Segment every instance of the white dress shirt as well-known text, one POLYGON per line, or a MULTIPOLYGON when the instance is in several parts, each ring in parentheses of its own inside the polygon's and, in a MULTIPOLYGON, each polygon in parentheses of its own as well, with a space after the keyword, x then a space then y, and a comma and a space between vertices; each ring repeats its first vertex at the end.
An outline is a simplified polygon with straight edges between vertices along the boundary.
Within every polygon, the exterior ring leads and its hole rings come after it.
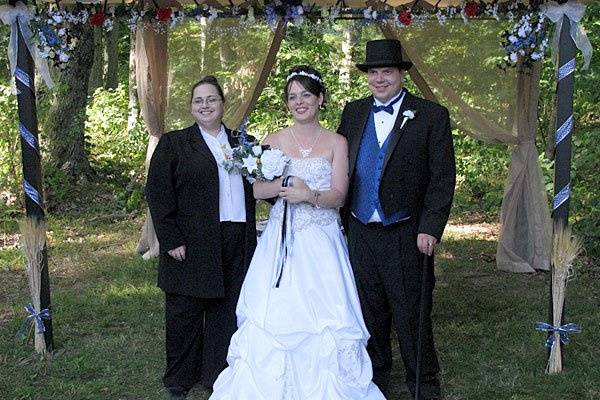
MULTIPOLYGON (((400 108, 404 98, 405 90, 402 90, 399 94, 384 104, 375 98, 374 104, 378 106, 384 106, 390 104, 399 97, 401 97, 392 107, 394 111, 392 114, 382 111, 374 113, 374 119, 377 139, 380 147, 381 148, 391 132, 394 126, 399 113, 400 108)), ((380 222, 382 221, 377 209, 375 209, 368 222, 380 222)))
POLYGON ((402 97, 392 107, 394 111, 393 115, 383 111, 374 113, 374 118, 376 133, 379 145, 381 147, 391 132, 396 121, 405 94, 405 90, 402 90, 399 94, 385 103, 383 103, 376 99, 374 99, 374 104, 378 106, 384 106, 390 104, 399 97, 402 97))
POLYGON ((229 151, 231 148, 223 125, 221 125, 221 129, 217 137, 205 132, 200 128, 201 134, 214 157, 218 167, 219 185, 219 204, 220 222, 228 221, 233 222, 246 222, 245 200, 243 183, 241 175, 236 173, 230 173, 223 167, 224 155, 224 148, 229 151))

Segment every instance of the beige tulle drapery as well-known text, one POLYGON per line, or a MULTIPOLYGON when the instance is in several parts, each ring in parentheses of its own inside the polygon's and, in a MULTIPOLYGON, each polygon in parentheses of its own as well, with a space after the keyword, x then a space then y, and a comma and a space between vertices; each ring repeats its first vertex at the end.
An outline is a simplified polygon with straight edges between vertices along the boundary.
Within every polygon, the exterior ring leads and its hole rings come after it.
POLYGON ((225 125, 232 129, 237 129, 242 121, 256 101, 276 60, 276 56, 285 32, 285 23, 281 20, 273 32, 266 24, 243 25, 238 18, 219 18, 211 22, 203 20, 200 24, 196 21, 183 22, 170 32, 168 57, 170 61, 169 74, 169 97, 166 121, 167 130, 178 129, 189 125, 193 122, 190 112, 189 105, 190 87, 205 75, 214 75, 222 85, 226 97, 224 119, 225 125))
MULTIPOLYGON (((237 129, 243 119, 254 106, 266 82, 268 75, 272 68, 285 31, 285 23, 280 21, 273 32, 265 25, 243 26, 237 18, 220 18, 210 23, 205 18, 200 22, 184 22, 169 32, 167 28, 158 30, 150 26, 139 25, 136 34, 137 86, 141 112, 149 137, 146 161, 147 166, 160 137, 166 131, 182 128, 193 123, 190 112, 190 88, 205 75, 215 75, 223 87, 226 96, 224 123, 231 128, 237 129)), ((151 217, 148 211, 137 250, 146 259, 158 256, 159 248, 151 217)))
POLYGON ((542 182, 542 173, 535 145, 537 126, 537 106, 539 95, 539 65, 505 72, 495 67, 502 55, 496 41, 503 27, 495 21, 486 21, 465 25, 458 20, 441 26, 437 21, 430 21, 406 31, 384 24, 380 25, 385 37, 400 39, 407 56, 414 64, 414 71, 409 71, 413 80, 426 97, 434 100, 438 98, 450 109, 454 124, 467 134, 485 142, 506 144, 514 147, 502 205, 501 218, 501 233, 497 249, 496 260, 498 269, 513 272, 531 272, 549 269, 550 249, 550 216, 547 199, 542 182))
MULTIPOLYGON (((499 269, 514 272, 530 272, 549 269, 550 245, 550 215, 535 144, 539 90, 539 65, 504 72, 495 66, 502 57, 502 51, 498 46, 498 36, 504 27, 496 21, 483 21, 466 25, 459 21, 450 21, 444 26, 435 21, 426 21, 405 30, 382 23, 381 29, 385 37, 400 39, 407 56, 415 66, 409 73, 425 98, 440 102, 450 109, 454 124, 464 132, 485 142, 506 144, 514 148, 501 213, 502 228, 497 251, 497 265, 499 269)), ((150 28, 137 30, 138 91, 143 119, 150 134, 147 159, 149 159, 160 136, 164 131, 185 127, 193 122, 189 110, 189 89, 202 77, 210 74, 216 76, 223 86, 226 98, 224 122, 235 130, 254 106, 272 68, 285 31, 285 24, 281 21, 273 32, 266 26, 241 24, 238 19, 220 18, 214 21, 183 22, 167 35, 166 30, 159 33, 150 28)), ((139 248, 146 258, 158 255, 158 245, 151 220, 148 214, 139 248)))
MULTIPOLYGON (((167 58, 167 29, 154 29, 147 21, 138 25, 136 32, 136 75, 138 96, 141 114, 146 128, 149 134, 149 139, 146 156, 146 168, 161 136, 164 132, 164 122, 167 100, 168 87, 167 82, 168 73, 167 58)), ((159 246, 149 211, 147 211, 146 220, 142 229, 142 233, 137 249, 139 253, 143 253, 144 260, 159 255, 159 246)))
POLYGON ((525 68, 521 65, 518 70, 517 81, 516 118, 515 123, 519 141, 513 150, 509 174, 505 188, 501 212, 501 232, 496 255, 497 265, 499 269, 511 272, 531 272, 550 269, 551 241, 551 219, 535 142, 537 130, 537 108, 539 97, 539 87, 540 63, 536 62, 531 68, 525 68))

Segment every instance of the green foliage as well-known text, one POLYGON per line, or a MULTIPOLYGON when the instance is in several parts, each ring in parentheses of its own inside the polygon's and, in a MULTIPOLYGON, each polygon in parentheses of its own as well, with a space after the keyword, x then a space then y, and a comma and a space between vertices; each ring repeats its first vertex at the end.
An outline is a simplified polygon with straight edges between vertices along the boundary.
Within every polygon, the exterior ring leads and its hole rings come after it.
POLYGON ((120 85, 115 90, 108 90, 100 88, 96 90, 87 109, 86 134, 90 161, 93 167, 115 190, 116 198, 128 211, 139 210, 143 203, 144 166, 148 135, 139 120, 133 129, 128 130, 128 117, 127 113, 128 105, 128 91, 126 86, 120 85))
MULTIPOLYGON (((0 192, 8 191, 13 194, 17 193, 21 185, 22 168, 20 158, 20 138, 15 121, 18 121, 16 98, 12 93, 9 85, 0 85, 0 188, 0 192)), ((5 196, 0 193, 1 198, 5 196)))
POLYGON ((484 144, 455 130, 453 136, 456 155, 457 180, 455 206, 453 212, 457 214, 471 212, 482 213, 488 215, 495 215, 499 213, 503 194, 503 189, 507 175, 510 159, 510 151, 505 145, 484 144))

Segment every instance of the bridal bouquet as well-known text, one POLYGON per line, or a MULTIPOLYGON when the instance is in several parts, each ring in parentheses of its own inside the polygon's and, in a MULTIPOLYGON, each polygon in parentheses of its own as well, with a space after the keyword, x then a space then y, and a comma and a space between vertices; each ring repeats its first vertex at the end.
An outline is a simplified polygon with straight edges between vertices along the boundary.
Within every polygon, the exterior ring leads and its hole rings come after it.
POLYGON ((273 149, 268 146, 262 146, 255 142, 250 142, 242 140, 240 145, 230 150, 224 150, 225 158, 223 162, 223 167, 229 172, 241 173, 251 184, 257 181, 270 181, 283 175, 291 159, 278 149, 273 149))

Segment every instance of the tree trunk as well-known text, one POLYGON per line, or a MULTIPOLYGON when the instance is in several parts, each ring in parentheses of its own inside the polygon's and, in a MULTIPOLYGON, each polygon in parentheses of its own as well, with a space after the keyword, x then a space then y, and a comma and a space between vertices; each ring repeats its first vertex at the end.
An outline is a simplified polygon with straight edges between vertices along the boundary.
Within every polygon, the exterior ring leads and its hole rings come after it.
POLYGON ((139 116, 138 96, 136 78, 136 39, 135 32, 131 32, 130 35, 129 69, 128 90, 129 97, 128 108, 128 120, 127 129, 129 133, 136 127, 139 116))
POLYGON ((103 27, 93 27, 93 42, 94 46, 93 53, 93 62, 89 80, 88 93, 93 94, 96 89, 103 86, 104 64, 104 52, 103 27))
POLYGON ((118 85, 118 54, 119 56, 118 46, 120 27, 119 21, 115 20, 112 30, 106 34, 106 40, 105 53, 107 65, 104 87, 107 89, 115 89, 118 85))
POLYGON ((343 34, 342 49, 344 56, 340 67, 339 74, 339 81, 345 85, 343 86, 349 87, 351 79, 351 71, 353 70, 352 55, 353 50, 356 40, 356 34, 354 34, 352 30, 345 30, 343 34))
POLYGON ((213 29, 211 29, 211 25, 207 22, 207 19, 203 17, 201 20, 201 31, 200 35, 201 39, 202 69, 202 74, 206 75, 208 71, 222 71, 221 60, 221 54, 219 50, 220 49, 221 39, 218 33, 213 29))
POLYGON ((55 99, 51 107, 48 120, 49 158, 50 163, 78 181, 84 181, 96 175, 90 165, 85 147, 85 127, 88 86, 94 55, 93 31, 89 24, 77 24, 73 26, 73 36, 80 39, 73 50, 67 67, 59 76, 55 99))

